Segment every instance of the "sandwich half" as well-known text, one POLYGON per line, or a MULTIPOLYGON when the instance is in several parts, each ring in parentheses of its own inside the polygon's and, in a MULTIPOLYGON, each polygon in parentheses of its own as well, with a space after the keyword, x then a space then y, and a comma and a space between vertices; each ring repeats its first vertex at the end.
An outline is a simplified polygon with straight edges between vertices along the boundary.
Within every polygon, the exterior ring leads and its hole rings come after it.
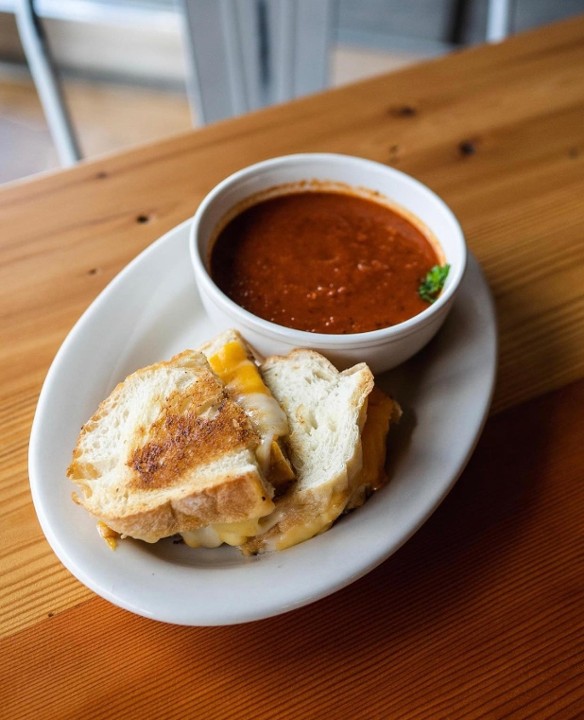
POLYGON ((105 535, 117 534, 151 542, 180 533, 197 533, 197 545, 215 546, 225 541, 238 546, 256 532, 259 519, 273 511, 273 488, 265 477, 258 454, 262 439, 244 409, 233 398, 202 352, 188 350, 165 362, 160 362, 135 372, 118 385, 81 430, 67 475, 79 487, 74 499, 99 521, 105 535))
POLYGON ((390 425, 400 414, 396 403, 379 390, 374 391, 374 378, 366 364, 362 363, 341 372, 316 351, 298 349, 288 355, 269 358, 260 367, 265 382, 286 413, 291 428, 287 443, 290 458, 296 473, 296 481, 276 503, 274 512, 261 519, 259 534, 243 543, 242 550, 248 554, 288 548, 327 530, 341 514, 362 504, 371 490, 376 489, 382 481, 387 433, 390 425), (367 423, 370 398, 371 412, 367 423), (363 451, 364 444, 366 448, 365 463, 363 451))

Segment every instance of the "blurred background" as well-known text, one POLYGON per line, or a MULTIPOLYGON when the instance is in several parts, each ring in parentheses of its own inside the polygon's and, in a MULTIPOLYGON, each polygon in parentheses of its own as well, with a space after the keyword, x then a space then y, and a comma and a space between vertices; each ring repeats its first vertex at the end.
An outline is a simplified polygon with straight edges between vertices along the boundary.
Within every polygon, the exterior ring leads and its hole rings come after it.
MULTIPOLYGON (((209 33, 200 38, 192 37, 190 30, 199 28, 198 17, 187 17, 187 6, 199 4, 206 13, 222 5, 224 21, 227 3, 239 3, 240 16, 234 16, 235 32, 240 32, 241 8, 258 7, 258 23, 250 33, 261 35, 268 4, 277 0, 33 0, 37 30, 52 55, 52 65, 58 77, 64 103, 82 157, 89 158, 178 133, 218 118, 199 112, 193 84, 192 48, 211 54, 218 51, 209 33)), ((584 12, 584 0, 507 0, 507 17, 496 20, 490 0, 327 0, 327 38, 326 74, 318 78, 318 86, 337 86, 388 71, 467 46, 542 25, 584 12)), ((28 4, 22 0, 0 0, 0 183, 6 183, 59 167, 63 163, 47 124, 46 113, 39 99, 39 80, 30 73, 30 58, 23 48, 23 26, 17 22, 18 8, 28 4)), ((321 25, 312 22, 306 32, 321 33, 321 25)), ((267 51, 260 37, 253 38, 261 53, 267 51)), ((288 18, 296 0, 279 0, 288 4, 288 18)), ((310 12, 322 1, 313 0, 310 12)))

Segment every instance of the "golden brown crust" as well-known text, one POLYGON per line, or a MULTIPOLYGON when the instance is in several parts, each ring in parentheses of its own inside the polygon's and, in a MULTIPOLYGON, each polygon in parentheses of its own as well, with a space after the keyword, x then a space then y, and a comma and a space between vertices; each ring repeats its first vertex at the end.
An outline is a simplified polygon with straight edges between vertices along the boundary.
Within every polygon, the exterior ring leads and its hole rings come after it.
POLYGON ((260 517, 269 513, 273 505, 256 472, 250 472, 226 479, 223 483, 210 488, 203 492, 168 501, 152 509, 146 505, 142 508, 136 508, 132 514, 112 517, 104 514, 95 514, 96 518, 121 535, 150 542, 179 533, 206 527, 215 523, 239 522, 254 517, 260 517))
POLYGON ((128 461, 128 466, 134 471, 129 485, 132 490, 161 489, 175 485, 178 478, 198 465, 203 465, 217 460, 227 452, 253 447, 257 444, 257 436, 240 406, 226 398, 222 398, 219 404, 208 417, 199 414, 196 405, 181 413, 172 412, 171 404, 162 408, 161 413, 147 432, 147 441, 136 446, 128 461))

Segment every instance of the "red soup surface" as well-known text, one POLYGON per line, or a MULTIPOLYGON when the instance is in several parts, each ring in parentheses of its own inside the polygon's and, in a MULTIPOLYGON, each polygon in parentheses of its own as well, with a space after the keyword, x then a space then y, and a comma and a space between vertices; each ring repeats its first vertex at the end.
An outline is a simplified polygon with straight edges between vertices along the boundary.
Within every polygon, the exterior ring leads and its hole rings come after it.
POLYGON ((414 224, 384 204, 361 196, 335 191, 299 191, 268 198, 250 206, 237 215, 220 231, 211 251, 211 276, 222 291, 240 306, 260 317, 287 327, 313 332, 332 334, 360 333, 394 325, 412 317, 429 306, 418 294, 418 289, 427 272, 441 261, 432 244, 414 224))

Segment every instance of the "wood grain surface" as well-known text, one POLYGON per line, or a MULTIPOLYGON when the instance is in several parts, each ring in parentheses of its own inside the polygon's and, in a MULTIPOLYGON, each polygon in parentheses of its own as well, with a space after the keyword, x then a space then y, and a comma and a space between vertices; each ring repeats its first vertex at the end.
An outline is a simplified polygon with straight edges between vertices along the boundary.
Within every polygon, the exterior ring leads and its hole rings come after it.
POLYGON ((315 604, 272 619, 225 628, 185 628, 158 623, 132 615, 96 597, 0 642, 0 694, 4 718, 19 718, 166 718, 204 717, 208 720, 289 718, 295 720, 321 718, 450 718, 576 718, 584 708, 582 692, 582 634, 584 630, 581 552, 581 509, 584 498, 581 469, 581 429, 584 381, 492 418, 472 459, 452 493, 425 526, 399 552, 366 577, 338 593, 315 604))
POLYGON ((351 708, 368 708, 362 717, 552 717, 576 717, 575 704, 581 701, 581 588, 576 573, 577 525, 582 476, 582 383, 584 367, 584 121, 584 21, 583 17, 512 38, 500 45, 475 48, 392 74, 216 125, 141 148, 0 189, 0 576, 0 630, 3 640, 2 701, 12 717, 139 717, 138 709, 149 708, 160 717, 184 717, 195 704, 209 717, 314 717, 314 700, 322 702, 328 718, 351 716, 351 708), (41 534, 28 489, 27 450, 30 427, 42 381, 57 350, 79 315, 125 264, 164 232, 191 216, 205 193, 230 172, 269 156, 303 151, 342 152, 374 159, 411 173, 439 193, 459 217, 470 247, 483 266, 495 297, 500 329, 500 368, 491 421, 474 460, 445 506, 396 557, 344 592, 284 617, 242 627, 206 630, 170 628, 130 616, 97 599, 61 566, 41 534))

